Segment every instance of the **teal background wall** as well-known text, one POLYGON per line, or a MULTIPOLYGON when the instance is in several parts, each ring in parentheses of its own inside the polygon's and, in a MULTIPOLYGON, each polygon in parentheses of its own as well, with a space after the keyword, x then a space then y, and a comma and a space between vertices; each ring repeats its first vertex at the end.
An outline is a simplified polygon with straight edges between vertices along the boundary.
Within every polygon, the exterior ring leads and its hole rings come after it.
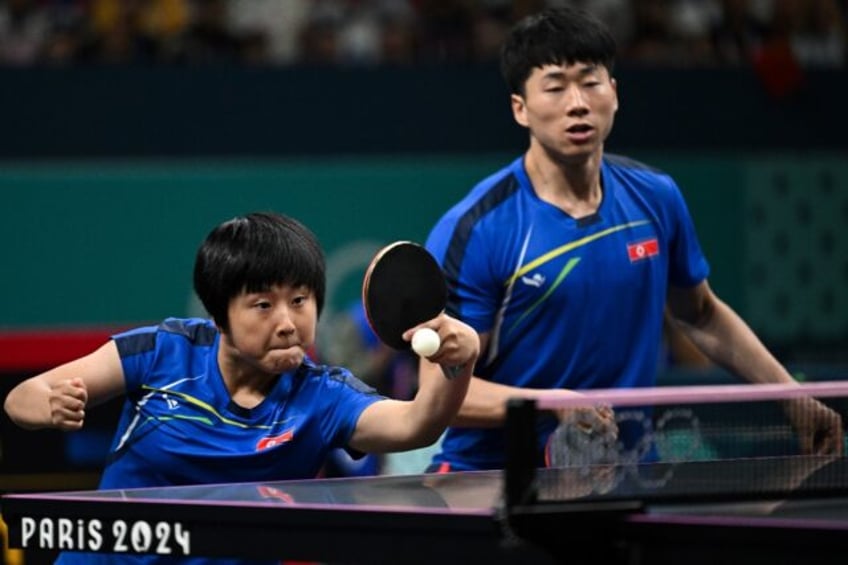
MULTIPOLYGON (((0 331, 75 326, 129 325, 199 312, 189 286, 194 249, 212 226, 239 213, 272 208, 298 217, 316 232, 328 253, 329 313, 356 299, 365 262, 379 245, 398 238, 423 239, 434 220, 475 182, 524 151, 527 134, 510 117, 507 92, 495 66, 450 65, 407 68, 340 69, 326 68, 0 68, 0 300, 0 331)), ((710 283, 780 353, 848 358, 848 251, 844 226, 848 224, 848 111, 848 73, 806 70, 798 89, 782 97, 770 96, 752 69, 655 69, 621 67, 616 69, 621 105, 607 148, 668 170, 680 183, 713 269, 710 283)))
MULTIPOLYGON (((120 325, 156 321, 165 316, 201 313, 191 290, 191 272, 195 249, 211 227, 225 219, 247 211, 271 209, 291 214, 313 228, 328 256, 328 317, 358 296, 362 272, 376 247, 396 239, 423 240, 434 221, 478 180, 509 161, 514 155, 497 154, 469 156, 365 157, 245 161, 132 161, 46 162, 0 165, 0 193, 4 204, 0 238, 3 243, 3 275, 0 279, 0 330, 77 325, 120 325)), ((634 155, 673 174, 684 192, 712 268, 711 283, 721 296, 747 318, 759 333, 776 345, 798 341, 843 346, 848 329, 848 239, 843 227, 848 221, 848 166, 841 155, 788 153, 778 156, 737 155, 707 156, 651 152, 634 155)))
POLYGON ((472 183, 506 161, 504 157, 456 158, 422 156, 417 158, 307 159, 267 162, 89 162, 0 165, 0 192, 3 196, 3 220, 0 224, 4 273, 0 280, 0 326, 8 328, 79 324, 121 324, 160 319, 168 315, 181 315, 191 312, 191 273, 195 250, 208 231, 219 222, 244 212, 273 209, 298 218, 314 230, 328 254, 328 269, 333 287, 342 286, 340 297, 330 296, 330 306, 356 297, 358 281, 361 266, 380 244, 396 239, 423 239, 434 220, 472 183))

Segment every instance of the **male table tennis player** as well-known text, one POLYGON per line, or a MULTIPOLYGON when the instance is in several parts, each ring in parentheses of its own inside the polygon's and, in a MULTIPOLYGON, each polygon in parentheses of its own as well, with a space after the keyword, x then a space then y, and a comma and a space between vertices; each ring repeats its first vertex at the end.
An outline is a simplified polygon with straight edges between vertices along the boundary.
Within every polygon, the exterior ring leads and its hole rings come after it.
MULTIPOLYGON (((442 346, 430 359, 463 368, 452 381, 439 374, 422 376, 417 396, 407 402, 382 397, 343 368, 316 365, 305 353, 314 342, 325 290, 324 259, 316 237, 298 221, 273 213, 253 213, 227 221, 212 230, 197 252, 194 273, 195 290, 212 319, 168 319, 158 326, 139 328, 115 336, 95 352, 23 381, 8 394, 4 407, 13 421, 24 428, 56 428, 72 432, 83 427, 87 410, 117 395, 125 395, 124 406, 100 485, 104 489, 195 484, 252 482, 315 477, 331 448, 344 447, 355 452, 382 452, 420 447, 435 442, 460 405, 479 349, 479 337, 469 326, 443 314, 421 325, 438 330, 442 346)), ((174 562, 157 556, 92 555, 68 552, 60 556, 60 563, 139 563, 174 562)), ((242 560, 193 560, 186 563, 246 563, 242 560)))
MULTIPOLYGON (((793 383, 793 379, 737 314, 714 294, 707 280, 709 269, 680 190, 670 176, 630 159, 603 153, 619 104, 617 84, 612 76, 616 46, 608 28, 587 13, 571 7, 544 10, 517 22, 503 45, 501 63, 515 121, 530 132, 527 152, 480 182, 435 224, 426 245, 443 266, 450 290, 447 312, 472 325, 481 335, 482 352, 465 401, 428 470, 439 471, 503 468, 504 441, 501 427, 508 397, 540 397, 552 390, 651 386, 655 384, 665 305, 676 324, 710 360, 752 383, 793 383)), ((839 415, 817 402, 799 400, 785 405, 805 451, 840 451, 843 433, 839 415)), ((558 421, 552 417, 539 423, 538 464, 543 464, 543 446, 558 421)), ((439 367, 423 360, 420 375, 430 377, 439 374, 439 367)))

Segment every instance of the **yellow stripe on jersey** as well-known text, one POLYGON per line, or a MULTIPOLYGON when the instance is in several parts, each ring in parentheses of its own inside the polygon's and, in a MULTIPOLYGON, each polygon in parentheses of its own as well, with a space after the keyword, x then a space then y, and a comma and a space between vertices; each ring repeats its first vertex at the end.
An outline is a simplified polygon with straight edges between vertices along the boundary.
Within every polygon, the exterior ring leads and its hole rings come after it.
POLYGON ((518 269, 504 284, 507 288, 514 283, 518 278, 541 265, 550 261, 565 253, 612 234, 623 230, 649 224, 649 220, 638 221, 611 227, 596 233, 563 245, 548 252, 518 269))

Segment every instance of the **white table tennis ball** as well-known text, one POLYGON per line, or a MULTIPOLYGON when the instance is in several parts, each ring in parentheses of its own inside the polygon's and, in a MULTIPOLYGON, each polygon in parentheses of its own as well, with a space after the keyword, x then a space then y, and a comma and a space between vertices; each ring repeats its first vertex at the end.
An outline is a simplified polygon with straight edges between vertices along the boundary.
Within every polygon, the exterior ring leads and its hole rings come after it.
POLYGON ((416 331, 412 338, 411 344, 412 348, 419 356, 428 357, 436 353, 440 346, 440 338, 437 332, 429 328, 423 328, 416 331))

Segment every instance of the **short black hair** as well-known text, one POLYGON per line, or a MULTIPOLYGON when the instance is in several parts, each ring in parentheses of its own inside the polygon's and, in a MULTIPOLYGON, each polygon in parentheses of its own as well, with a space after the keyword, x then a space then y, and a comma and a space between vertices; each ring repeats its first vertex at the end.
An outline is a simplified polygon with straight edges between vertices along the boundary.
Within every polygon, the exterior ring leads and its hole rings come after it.
POLYGON ((228 309, 230 301, 243 292, 262 292, 278 284, 297 286, 303 285, 314 291, 319 315, 323 307, 325 294, 325 262, 323 253, 315 235, 301 223, 287 216, 272 212, 255 212, 225 221, 211 231, 197 251, 193 277, 195 292, 210 316, 223 331, 229 331, 228 309))
POLYGON ((524 85, 534 69, 545 65, 584 62, 603 65, 612 74, 615 61, 616 45, 615 40, 607 26, 589 13, 573 7, 568 6, 554 9, 547 9, 523 18, 510 31, 501 49, 501 73, 512 94, 524 94, 524 85))

